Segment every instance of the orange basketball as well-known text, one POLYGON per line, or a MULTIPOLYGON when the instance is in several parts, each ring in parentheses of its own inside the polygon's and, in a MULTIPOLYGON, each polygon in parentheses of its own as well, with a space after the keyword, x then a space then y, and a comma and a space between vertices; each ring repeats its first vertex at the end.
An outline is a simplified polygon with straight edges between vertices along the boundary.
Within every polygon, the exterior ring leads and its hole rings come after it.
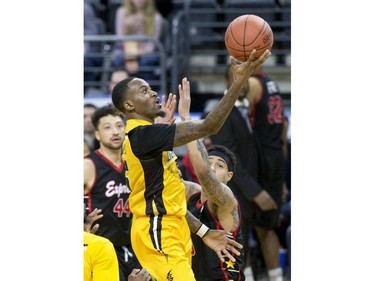
POLYGON ((266 49, 272 49, 274 39, 272 30, 267 22, 262 18, 258 16, 250 14, 246 14, 238 17, 231 22, 226 29, 225 38, 225 44, 228 51, 231 55, 241 61, 246 61, 250 55, 253 49, 256 49, 255 59, 261 56, 266 49))

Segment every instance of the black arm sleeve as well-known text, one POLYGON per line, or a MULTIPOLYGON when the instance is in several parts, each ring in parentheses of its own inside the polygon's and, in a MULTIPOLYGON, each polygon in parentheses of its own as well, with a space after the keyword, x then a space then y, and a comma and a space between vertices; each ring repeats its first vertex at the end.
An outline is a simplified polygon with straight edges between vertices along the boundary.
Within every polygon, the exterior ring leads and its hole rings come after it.
POLYGON ((172 151, 173 149, 174 138, 176 129, 176 125, 174 124, 170 125, 166 124, 154 124, 152 125, 144 126, 140 126, 135 128, 129 132, 128 136, 130 141, 133 152, 138 158, 151 157, 155 154, 158 154, 163 151, 172 151))

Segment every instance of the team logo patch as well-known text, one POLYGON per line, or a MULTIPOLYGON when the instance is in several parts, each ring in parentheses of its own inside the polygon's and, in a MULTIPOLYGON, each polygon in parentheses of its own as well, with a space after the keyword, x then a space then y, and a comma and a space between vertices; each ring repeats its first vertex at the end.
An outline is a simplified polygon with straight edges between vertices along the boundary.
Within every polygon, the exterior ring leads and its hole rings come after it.
POLYGON ((167 280, 169 281, 173 281, 173 279, 174 279, 171 271, 173 270, 170 270, 167 274, 167 280))

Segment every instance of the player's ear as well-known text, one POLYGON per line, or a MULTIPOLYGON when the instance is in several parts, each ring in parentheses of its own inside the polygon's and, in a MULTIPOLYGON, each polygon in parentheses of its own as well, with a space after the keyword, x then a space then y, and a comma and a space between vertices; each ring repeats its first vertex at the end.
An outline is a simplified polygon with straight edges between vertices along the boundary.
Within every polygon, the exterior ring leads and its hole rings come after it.
POLYGON ((124 104, 123 104, 126 111, 130 111, 134 110, 134 105, 129 101, 125 101, 124 104))
POLYGON ((98 130, 95 130, 95 138, 99 141, 100 141, 100 137, 99 132, 98 130))
POLYGON ((233 172, 228 172, 227 175, 227 181, 229 182, 233 176, 233 172))

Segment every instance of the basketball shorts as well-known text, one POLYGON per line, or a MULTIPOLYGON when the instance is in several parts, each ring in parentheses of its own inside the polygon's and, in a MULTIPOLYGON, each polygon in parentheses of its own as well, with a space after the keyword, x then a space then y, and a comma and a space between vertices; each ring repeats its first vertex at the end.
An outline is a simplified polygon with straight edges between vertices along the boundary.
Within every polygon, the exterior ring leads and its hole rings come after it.
POLYGON ((137 257, 141 265, 149 271, 152 277, 158 281, 183 280, 195 280, 191 265, 191 258, 192 244, 190 236, 190 231, 185 217, 179 218, 172 216, 168 216, 138 217, 134 216, 131 231, 131 236, 132 246, 137 257))

